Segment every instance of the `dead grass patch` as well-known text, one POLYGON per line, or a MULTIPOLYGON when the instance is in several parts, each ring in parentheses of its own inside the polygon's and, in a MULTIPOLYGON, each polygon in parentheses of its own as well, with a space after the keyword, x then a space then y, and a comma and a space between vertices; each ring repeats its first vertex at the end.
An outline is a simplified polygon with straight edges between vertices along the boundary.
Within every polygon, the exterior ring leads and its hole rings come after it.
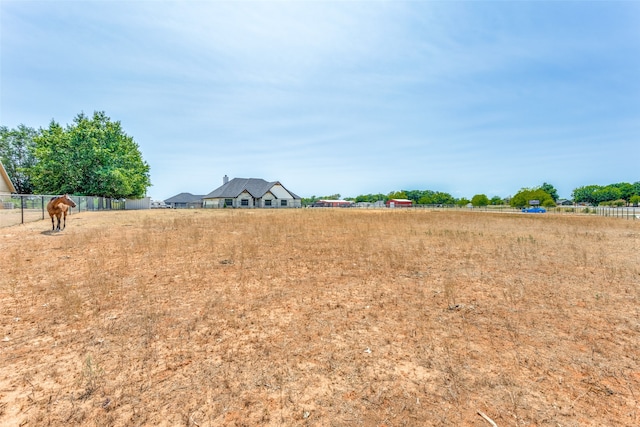
POLYGON ((1 229, 3 261, 0 268, 0 425, 67 425, 357 425, 488 425, 478 414, 480 410, 500 425, 640 425, 640 304, 640 223, 599 217, 415 211, 305 210, 205 210, 84 213, 71 216, 66 231, 50 235, 45 221, 1 229))

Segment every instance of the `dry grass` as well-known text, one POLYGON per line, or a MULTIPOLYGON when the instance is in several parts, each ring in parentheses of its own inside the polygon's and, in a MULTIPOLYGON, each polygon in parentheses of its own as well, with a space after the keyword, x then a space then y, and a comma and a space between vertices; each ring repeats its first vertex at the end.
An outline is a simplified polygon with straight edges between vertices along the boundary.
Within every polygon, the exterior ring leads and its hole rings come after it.
POLYGON ((640 222, 594 217, 413 211, 307 210, 252 210, 111 212, 72 214, 63 233, 50 234, 47 221, 0 229, 3 260, 0 269, 0 422, 4 425, 297 425, 326 426, 489 425, 477 412, 484 412, 500 426, 640 425, 640 222))

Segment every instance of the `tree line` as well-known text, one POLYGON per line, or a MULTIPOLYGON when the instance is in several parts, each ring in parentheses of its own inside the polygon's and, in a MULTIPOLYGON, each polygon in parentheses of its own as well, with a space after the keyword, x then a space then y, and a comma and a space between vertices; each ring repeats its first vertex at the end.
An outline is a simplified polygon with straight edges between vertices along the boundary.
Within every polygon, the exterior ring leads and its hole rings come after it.
MULTIPOLYGON (((385 203, 392 199, 407 199, 418 205, 433 205, 466 206, 470 204, 476 207, 480 207, 492 205, 507 205, 517 208, 529 206, 531 201, 535 201, 543 207, 553 207, 557 205, 559 198, 556 188, 551 184, 545 182, 539 186, 531 188, 523 188, 513 196, 504 198, 497 196, 489 197, 484 194, 476 194, 471 199, 453 197, 450 193, 430 190, 404 190, 396 191, 386 194, 368 194, 355 197, 347 197, 343 199, 357 203, 365 202, 370 203, 381 202, 385 203)), ((571 202, 577 204, 625 206, 632 205, 636 206, 640 205, 640 181, 633 184, 627 183, 620 183, 603 186, 597 185, 590 185, 573 189, 571 202)), ((329 196, 304 198, 302 200, 303 205, 309 205, 318 200, 334 200, 342 198, 340 194, 334 194, 329 196)))
POLYGON ((19 194, 63 194, 88 195, 115 198, 142 198, 150 185, 150 167, 143 159, 137 143, 124 132, 120 122, 111 120, 104 112, 96 112, 90 117, 82 113, 76 116, 73 123, 64 127, 52 120, 47 128, 33 129, 21 124, 15 130, 0 125, 0 159, 19 194))

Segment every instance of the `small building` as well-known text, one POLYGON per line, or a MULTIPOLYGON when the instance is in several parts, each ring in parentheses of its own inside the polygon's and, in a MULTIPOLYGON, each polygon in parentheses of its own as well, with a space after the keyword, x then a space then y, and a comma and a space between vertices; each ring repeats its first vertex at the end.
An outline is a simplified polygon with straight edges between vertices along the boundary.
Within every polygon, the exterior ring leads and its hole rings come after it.
POLYGON ((287 189, 279 181, 268 182, 263 179, 249 178, 235 178, 230 181, 226 175, 223 178, 223 185, 217 188, 202 198, 203 208, 223 208, 227 207, 238 208, 301 208, 301 198, 287 189))
POLYGON ((408 199, 390 199, 386 202, 386 206, 391 208, 398 207, 412 207, 413 205, 413 201, 408 199))
POLYGON ((16 190, 3 165, 0 161, 0 194, 8 195, 16 192, 16 190))
POLYGON ((194 195, 188 192, 184 192, 179 194, 168 199, 164 200, 165 205, 171 208, 180 209, 202 208, 203 204, 202 198, 203 200, 204 195, 194 195))
POLYGON ((342 200, 332 200, 328 199, 326 200, 318 200, 314 202, 311 206, 314 207, 350 207, 354 205, 354 203, 350 201, 342 200))

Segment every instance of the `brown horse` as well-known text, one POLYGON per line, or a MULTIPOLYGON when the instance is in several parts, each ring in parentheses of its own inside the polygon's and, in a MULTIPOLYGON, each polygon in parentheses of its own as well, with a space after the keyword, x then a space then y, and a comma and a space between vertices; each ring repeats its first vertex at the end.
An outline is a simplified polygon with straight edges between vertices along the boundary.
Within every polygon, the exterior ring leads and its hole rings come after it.
POLYGON ((66 194, 62 196, 53 197, 48 203, 47 206, 47 210, 51 218, 52 224, 52 231, 61 231, 60 224, 62 216, 63 218, 63 225, 62 229, 66 228, 66 218, 69 207, 76 207, 76 203, 66 194), (54 223, 54 216, 57 217, 57 229, 54 223))

